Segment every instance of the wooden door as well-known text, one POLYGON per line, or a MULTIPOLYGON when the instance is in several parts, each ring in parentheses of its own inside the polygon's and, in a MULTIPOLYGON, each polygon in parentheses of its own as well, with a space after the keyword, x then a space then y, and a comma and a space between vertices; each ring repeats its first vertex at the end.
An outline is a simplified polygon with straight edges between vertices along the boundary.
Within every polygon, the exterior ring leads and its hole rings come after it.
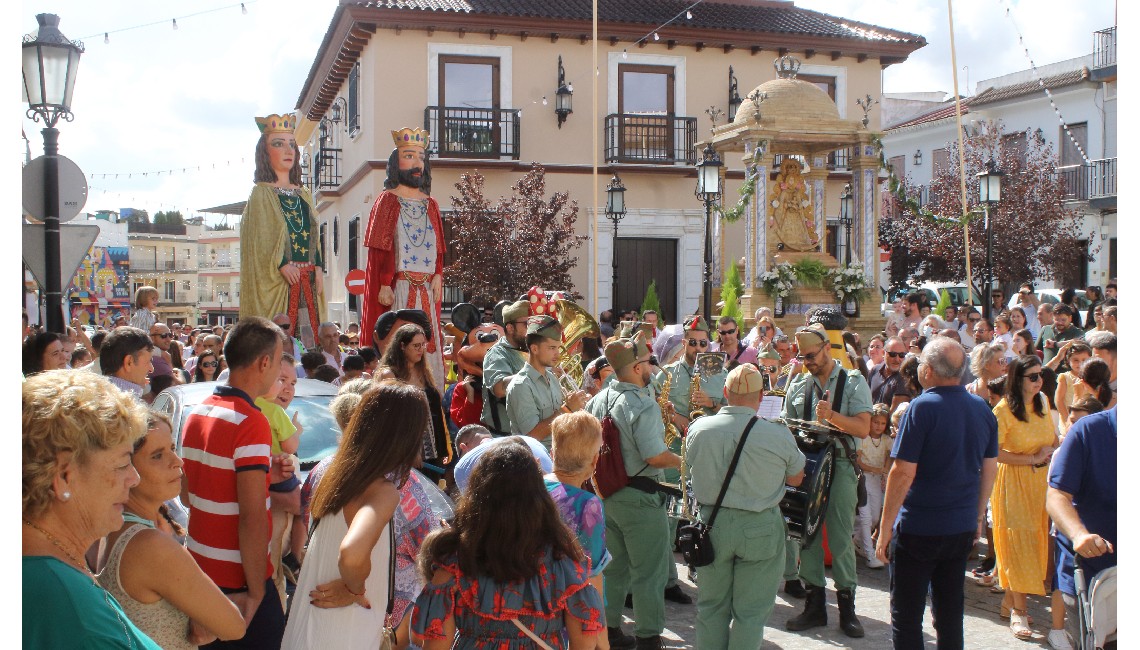
POLYGON ((655 280, 661 308, 660 317, 670 323, 678 323, 677 306, 677 239, 649 238, 618 238, 617 244, 618 275, 615 306, 619 312, 630 309, 639 309, 651 282, 655 280))

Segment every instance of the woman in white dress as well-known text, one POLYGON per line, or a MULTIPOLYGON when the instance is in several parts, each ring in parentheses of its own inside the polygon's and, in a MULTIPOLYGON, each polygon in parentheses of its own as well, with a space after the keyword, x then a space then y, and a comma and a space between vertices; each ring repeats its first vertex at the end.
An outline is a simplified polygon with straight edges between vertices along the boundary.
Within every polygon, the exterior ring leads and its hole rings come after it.
POLYGON ((365 393, 341 440, 337 454, 315 490, 312 507, 313 531, 292 604, 282 646, 283 650, 325 648, 374 650, 380 647, 389 592, 392 538, 389 526, 400 498, 399 488, 420 459, 423 432, 428 424, 428 406, 422 390, 403 382, 385 381, 365 393))

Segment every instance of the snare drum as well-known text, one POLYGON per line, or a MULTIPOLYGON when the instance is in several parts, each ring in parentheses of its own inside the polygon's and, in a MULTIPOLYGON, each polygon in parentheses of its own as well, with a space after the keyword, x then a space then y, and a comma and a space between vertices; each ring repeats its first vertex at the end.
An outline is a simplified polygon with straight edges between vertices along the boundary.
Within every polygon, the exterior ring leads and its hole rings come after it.
POLYGON ((802 429, 792 429, 797 445, 806 458, 803 480, 799 487, 785 486, 785 495, 779 504, 786 523, 788 537, 798 540, 803 547, 809 545, 821 529, 827 509, 831 482, 834 470, 835 442, 829 435, 802 429))

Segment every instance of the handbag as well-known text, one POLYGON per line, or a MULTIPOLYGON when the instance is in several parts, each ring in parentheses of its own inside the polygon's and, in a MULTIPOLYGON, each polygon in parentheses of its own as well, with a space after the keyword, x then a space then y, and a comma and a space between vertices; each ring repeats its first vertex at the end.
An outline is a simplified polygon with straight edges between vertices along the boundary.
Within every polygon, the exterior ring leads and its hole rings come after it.
POLYGON ((396 547, 394 531, 394 521, 388 521, 390 544, 390 551, 388 585, 388 599, 385 617, 385 623, 382 629, 382 636, 379 650, 393 650, 396 646, 396 638, 395 629, 387 622, 392 614, 394 607, 395 575, 396 569, 396 547))
POLYGON ((748 423, 736 447, 735 451, 708 522, 696 522, 680 527, 678 544, 687 565, 691 568, 706 566, 714 561, 715 554, 711 539, 711 531, 733 475, 737 467, 746 439, 759 417, 753 416, 748 423))

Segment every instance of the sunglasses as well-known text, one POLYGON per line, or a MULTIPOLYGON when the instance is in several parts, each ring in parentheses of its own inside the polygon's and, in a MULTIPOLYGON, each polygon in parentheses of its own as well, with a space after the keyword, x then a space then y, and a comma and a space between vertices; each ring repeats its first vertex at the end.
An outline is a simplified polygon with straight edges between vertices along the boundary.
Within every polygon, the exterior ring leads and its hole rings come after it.
POLYGON ((761 368, 764 372, 773 373, 778 372, 779 368, 778 366, 771 366, 765 365, 761 368))
POLYGON ((208 361, 200 364, 202 367, 207 368, 213 368, 218 366, 219 365, 217 361, 208 361))
POLYGON ((718 334, 723 337, 723 336, 727 336, 735 334, 738 330, 734 328, 734 329, 723 331, 718 331, 718 334))
POLYGON ((169 339, 173 336, 172 335, 171 333, 160 333, 162 334, 155 333, 150 335, 159 337, 163 339, 169 339))
POLYGON ((810 353, 797 354, 795 357, 797 360, 802 361, 818 356, 819 353, 825 349, 823 346, 815 351, 810 353))
POLYGON ((291 323, 279 323, 277 324, 282 330, 287 331, 292 327, 291 323))
POLYGON ((1033 373, 1027 373, 1024 377, 1031 382, 1035 382, 1040 381, 1042 377, 1042 373, 1038 372, 1033 373))
POLYGON ((905 358, 908 354, 905 352, 886 352, 889 357, 901 359, 905 358))
POLYGON ((689 338, 687 342, 689 346, 693 346, 708 347, 709 343, 707 339, 700 340, 689 338))

